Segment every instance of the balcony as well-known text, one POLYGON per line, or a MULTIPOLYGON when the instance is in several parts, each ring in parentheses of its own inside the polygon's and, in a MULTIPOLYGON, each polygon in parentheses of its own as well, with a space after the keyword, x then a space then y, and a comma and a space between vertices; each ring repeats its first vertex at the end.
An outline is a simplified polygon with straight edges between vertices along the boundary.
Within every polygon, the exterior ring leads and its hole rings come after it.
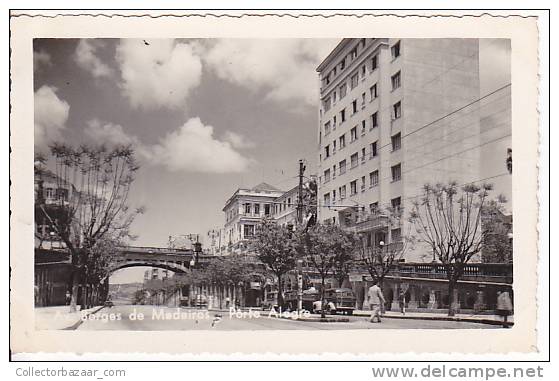
POLYGON ((363 233, 388 228, 390 225, 390 218, 385 215, 377 214, 379 215, 368 215, 362 219, 357 219, 356 221, 352 221, 343 227, 355 233, 363 233))

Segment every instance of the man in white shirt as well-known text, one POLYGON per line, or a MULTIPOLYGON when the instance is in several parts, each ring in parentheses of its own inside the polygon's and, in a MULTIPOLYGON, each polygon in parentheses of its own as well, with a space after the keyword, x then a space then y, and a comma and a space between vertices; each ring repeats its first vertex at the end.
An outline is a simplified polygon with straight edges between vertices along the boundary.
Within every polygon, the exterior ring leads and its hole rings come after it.
POLYGON ((371 308, 371 317, 370 322, 374 322, 377 317, 379 324, 381 321, 380 313, 381 309, 381 303, 384 304, 385 300, 380 287, 376 284, 375 284, 369 288, 368 293, 368 297, 371 308))

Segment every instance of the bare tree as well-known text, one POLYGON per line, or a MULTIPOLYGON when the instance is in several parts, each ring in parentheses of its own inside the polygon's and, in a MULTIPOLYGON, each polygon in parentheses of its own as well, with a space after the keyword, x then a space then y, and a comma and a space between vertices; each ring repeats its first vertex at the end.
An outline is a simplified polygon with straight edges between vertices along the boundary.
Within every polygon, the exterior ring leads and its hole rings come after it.
POLYGON ((326 304, 325 295, 325 280, 334 274, 336 267, 339 267, 352 260, 352 253, 354 252, 357 240, 354 235, 341 229, 339 226, 331 224, 316 224, 310 228, 297 231, 297 250, 299 254, 319 275, 321 279, 321 316, 325 317, 326 304))
POLYGON ((414 201, 409 220, 414 224, 419 240, 429 245, 435 256, 445 268, 448 283, 449 301, 449 316, 453 316, 456 312, 454 306, 454 290, 457 282, 463 275, 465 265, 482 250, 484 239, 484 232, 482 228, 482 212, 487 201, 488 193, 493 187, 489 184, 479 186, 471 184, 459 188, 455 181, 448 184, 424 185, 423 194, 419 200, 414 201))
MULTIPOLYGON (((392 242, 370 242, 369 246, 366 243, 363 239, 357 251, 359 259, 358 260, 367 270, 374 285, 382 282, 385 277, 404 256, 408 248, 412 245, 413 237, 409 233, 401 234, 400 237, 392 237, 392 242)), ((395 210, 392 208, 387 208, 382 213, 378 212, 373 213, 369 218, 385 218, 388 226, 401 226, 400 221, 402 213, 401 209, 395 210)))
MULTIPOLYGON (((73 267, 72 284, 71 310, 76 311, 79 284, 97 278, 91 275, 99 270, 98 265, 105 263, 99 259, 99 251, 95 250, 101 240, 128 236, 129 228, 135 216, 141 212, 141 208, 131 211, 127 205, 128 197, 135 174, 139 167, 135 162, 133 149, 129 147, 117 147, 113 148, 81 146, 77 148, 57 143, 51 146, 51 155, 54 160, 53 170, 48 170, 48 164, 40 160, 36 163, 35 170, 36 176, 40 179, 49 174, 56 183, 56 195, 48 206, 43 195, 44 190, 42 186, 38 187, 37 201, 40 209, 50 226, 69 251, 73 267)), ((90 304, 87 293, 82 299, 83 306, 90 304)), ((94 288, 99 284, 92 284, 94 288)))

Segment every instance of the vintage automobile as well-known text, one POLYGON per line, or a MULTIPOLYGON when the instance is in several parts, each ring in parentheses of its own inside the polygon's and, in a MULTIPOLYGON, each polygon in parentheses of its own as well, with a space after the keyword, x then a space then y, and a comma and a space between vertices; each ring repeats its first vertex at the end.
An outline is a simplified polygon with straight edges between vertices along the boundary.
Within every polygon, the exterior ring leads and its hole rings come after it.
MULTIPOLYGON (((313 303, 320 299, 320 292, 314 288, 303 290, 302 301, 302 308, 308 311, 312 311, 313 307, 313 303)), ((298 294, 297 290, 292 290, 284 292, 284 302, 287 309, 292 310, 296 310, 298 306, 298 294)))
POLYGON ((204 295, 196 295, 196 296, 192 304, 194 306, 197 308, 202 308, 207 307, 208 303, 207 297, 204 295))
POLYGON ((325 298, 329 305, 329 309, 333 313, 340 313, 345 314, 352 315, 355 308, 356 298, 354 293, 352 289, 346 288, 333 288, 325 290, 325 298))
POLYGON ((277 308, 278 306, 278 292, 276 291, 266 292, 265 298, 261 304, 263 309, 265 310, 269 310, 272 308, 277 308))

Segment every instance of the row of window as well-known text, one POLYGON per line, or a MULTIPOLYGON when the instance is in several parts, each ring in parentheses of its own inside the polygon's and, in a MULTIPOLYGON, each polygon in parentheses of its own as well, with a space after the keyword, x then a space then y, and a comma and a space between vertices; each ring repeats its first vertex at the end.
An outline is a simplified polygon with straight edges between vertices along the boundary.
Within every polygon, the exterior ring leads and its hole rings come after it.
MULTIPOLYGON (((338 194, 335 189, 331 192, 326 193, 323 197, 325 206, 330 206, 335 205, 337 200, 341 201, 345 199, 346 187, 345 185, 338 188, 338 194), (339 195, 338 199, 335 198, 339 195)), ((401 197, 398 197, 391 199, 391 205, 392 209, 396 212, 400 211, 401 207, 401 197)), ((379 205, 378 201, 369 204, 369 212, 372 214, 377 214, 379 211, 379 205)), ((356 183, 356 180, 349 185, 356 183)))
MULTIPOLYGON (((334 90, 331 96, 325 99, 324 104, 324 110, 329 111, 332 106, 337 102, 337 90, 334 90)), ((401 87, 401 71, 399 71, 391 77, 392 92, 401 87)), ((378 96, 378 87, 376 82, 369 89, 369 102, 374 101, 378 96)), ((344 98, 347 93, 347 84, 345 83, 339 87, 340 100, 344 98)), ((357 85, 359 81, 358 75, 356 73, 357 77, 351 77, 351 90, 358 86, 357 85)), ((367 93, 363 92, 361 95, 361 108, 365 107, 367 97, 367 93)), ((358 112, 357 101, 359 100, 355 99, 352 102, 352 115, 358 112)), ((345 114, 345 107, 343 111, 344 116, 345 114)), ((340 121, 343 122, 344 120, 340 121)))
MULTIPOLYGON (((345 70, 346 66, 346 60, 349 58, 351 64, 358 56, 358 51, 364 49, 366 44, 366 39, 361 39, 359 44, 352 49, 348 56, 343 57, 339 63, 326 75, 323 81, 323 85, 329 85, 337 75, 345 70)), ((370 58, 369 62, 362 65, 351 77, 352 89, 356 86, 354 83, 358 82, 358 76, 360 72, 362 77, 366 76, 367 66, 368 66, 371 73, 378 68, 378 54, 376 54, 370 58)), ((397 41, 391 48, 392 61, 393 60, 400 56, 400 41, 397 41)))
MULTIPOLYGON (((335 204, 338 196, 340 201, 346 198, 346 185, 342 185, 337 190, 335 189, 328 193, 324 194, 324 204, 329 205, 330 203, 335 204)), ((361 192, 365 192, 366 188, 367 180, 366 176, 362 176, 361 179, 354 180, 349 183, 350 197, 356 195, 358 192, 358 183, 361 192)), ((393 182, 401 180, 401 163, 391 166, 391 175, 393 182)), ((374 171, 369 173, 369 188, 373 188, 379 185, 379 170, 374 171)), ((326 179, 326 172, 325 173, 325 178, 326 179)), ((330 176, 328 172, 328 177, 330 176)), ((330 181, 326 180, 324 182, 330 181)))
MULTIPOLYGON (((396 151, 402 148, 401 141, 402 137, 400 131, 391 137, 391 143, 392 151, 396 151)), ((378 154, 378 141, 369 144, 369 159, 375 158, 378 154)), ((336 140, 334 140, 332 144, 332 150, 330 150, 330 145, 325 146, 325 152, 324 150, 325 159, 336 153, 336 140)), ((350 156, 351 168, 358 166, 359 154, 360 153, 356 152, 350 156)), ((340 150, 345 147, 345 133, 339 139, 340 150)), ((361 160, 363 163, 366 159, 367 153, 364 146, 361 151, 361 160)), ((352 137, 352 142, 357 139, 356 133, 354 134, 352 128, 351 139, 352 137)), ((340 161, 340 172, 342 169, 342 163, 344 164, 343 168, 345 173, 345 160, 340 161)), ((342 174, 343 172, 339 173, 342 174)))
MULTIPOLYGON (((399 119, 402 115, 402 105, 400 100, 393 105, 392 116, 392 120, 399 119)), ((374 112, 369 118, 370 131, 379 126, 379 119, 378 112, 374 112)), ((332 126, 329 120, 324 126, 325 136, 327 136, 331 131, 335 130, 336 124, 336 116, 334 116, 332 126)), ((354 126, 350 131, 350 142, 355 142, 358 138, 358 126, 354 126)), ((325 146, 325 158, 329 157, 331 153, 335 153, 337 147, 336 146, 337 143, 335 139, 332 144, 332 152, 330 152, 330 145, 325 146)), ((366 134, 367 120, 365 119, 361 121, 360 135, 363 136, 366 134)), ((338 138, 339 142, 339 148, 341 149, 345 147, 346 143, 345 133, 338 138)), ((340 115, 342 121, 345 121, 345 109, 342 110, 340 115)))
MULTIPOLYGON (((260 203, 244 203, 243 205, 244 215, 251 216, 261 216, 262 210, 264 216, 270 216, 273 208, 273 213, 276 215, 288 209, 293 209, 292 198, 288 198, 281 203, 267 204, 263 204, 263 210, 260 203)), ((227 214, 227 221, 232 220, 236 215, 236 208, 232 208, 227 214)))

